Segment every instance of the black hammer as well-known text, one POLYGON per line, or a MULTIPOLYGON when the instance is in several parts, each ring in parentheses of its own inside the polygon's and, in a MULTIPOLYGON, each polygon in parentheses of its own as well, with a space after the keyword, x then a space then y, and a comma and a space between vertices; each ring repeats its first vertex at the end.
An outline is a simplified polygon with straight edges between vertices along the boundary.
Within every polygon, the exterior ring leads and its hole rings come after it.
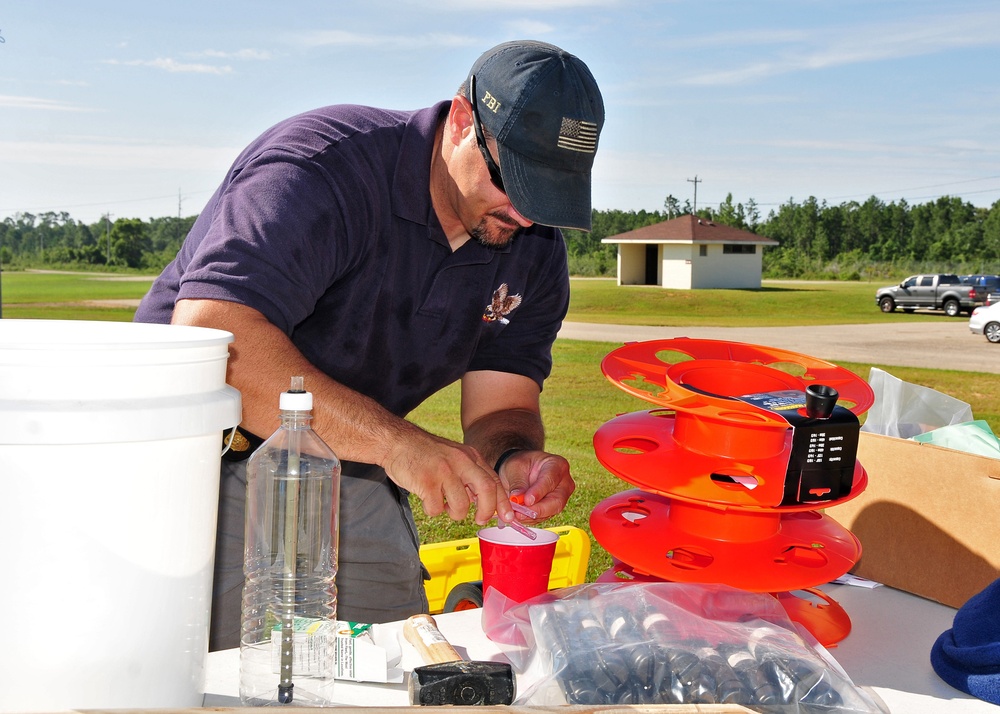
POLYGON ((440 632, 434 619, 429 614, 411 616, 404 624, 404 637, 418 650, 426 665, 413 669, 408 684, 411 704, 428 705, 510 705, 515 697, 515 678, 510 664, 497 662, 473 662, 464 660, 440 632))

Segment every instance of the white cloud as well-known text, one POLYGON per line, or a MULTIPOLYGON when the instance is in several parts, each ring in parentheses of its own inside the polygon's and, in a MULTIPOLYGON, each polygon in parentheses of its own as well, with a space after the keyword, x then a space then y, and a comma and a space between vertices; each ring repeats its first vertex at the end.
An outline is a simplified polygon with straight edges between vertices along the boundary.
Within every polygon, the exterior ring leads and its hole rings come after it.
POLYGON ((622 5, 621 0, 442 0, 438 6, 466 10, 487 10, 493 13, 498 13, 508 9, 528 9, 537 11, 556 10, 564 10, 573 8, 616 7, 622 5))
POLYGON ((387 50, 409 50, 428 47, 462 47, 479 45, 479 38, 467 35, 446 34, 400 35, 388 35, 352 32, 340 30, 316 30, 288 36, 292 43, 309 47, 330 46, 359 47, 375 47, 387 50))
POLYGON ((671 49, 692 49, 740 47, 780 44, 795 42, 807 42, 813 39, 809 32, 803 30, 787 29, 766 29, 762 30, 745 30, 716 32, 702 35, 671 37, 668 44, 671 49))
POLYGON ((65 102, 37 97, 4 95, 0 95, 0 107, 5 108, 73 112, 88 112, 93 110, 65 102))
POLYGON ((697 86, 725 86, 742 84, 752 80, 759 79, 776 74, 791 72, 802 67, 793 67, 788 64, 773 63, 757 63, 741 67, 710 72, 704 72, 685 79, 679 80, 681 84, 697 86))
POLYGON ((191 53, 188 56, 197 57, 203 57, 224 59, 247 60, 268 60, 272 59, 272 54, 268 51, 245 48, 234 52, 230 52, 217 50, 206 50, 201 52, 191 53))
POLYGON ((841 26, 810 31, 800 30, 784 30, 716 33, 671 44, 672 48, 761 46, 775 45, 769 59, 734 68, 710 70, 682 80, 683 84, 703 86, 733 85, 774 75, 901 58, 929 55, 956 48, 984 46, 1000 44, 1000 37, 994 29, 1000 24, 1000 10, 987 12, 925 17, 892 23, 882 23, 865 26, 841 26))
POLYGON ((162 169, 189 169, 193 166, 227 166, 238 153, 240 148, 146 143, 83 138, 71 141, 59 142, 0 141, 0 156, 4 157, 4 165, 22 164, 51 166, 76 169, 109 169, 126 170, 139 169, 145 172, 162 169))
POLYGON ((523 19, 505 23, 506 28, 514 35, 526 37, 537 37, 548 34, 554 31, 555 27, 547 23, 533 20, 523 19))
POLYGON ((153 60, 130 60, 126 61, 116 60, 104 60, 105 64, 129 66, 145 66, 164 70, 173 73, 192 73, 224 75, 232 73, 232 67, 225 65, 216 65, 189 63, 182 63, 172 58, 158 58, 153 60))

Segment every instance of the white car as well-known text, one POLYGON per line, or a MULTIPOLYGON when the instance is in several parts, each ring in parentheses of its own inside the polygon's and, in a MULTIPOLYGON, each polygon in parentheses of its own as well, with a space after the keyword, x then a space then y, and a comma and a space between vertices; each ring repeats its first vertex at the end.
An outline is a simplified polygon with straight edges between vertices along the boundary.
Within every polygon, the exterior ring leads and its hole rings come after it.
POLYGON ((1000 343, 1000 301, 986 306, 981 306, 974 309, 969 321, 969 329, 974 334, 983 334, 990 343, 1000 343))

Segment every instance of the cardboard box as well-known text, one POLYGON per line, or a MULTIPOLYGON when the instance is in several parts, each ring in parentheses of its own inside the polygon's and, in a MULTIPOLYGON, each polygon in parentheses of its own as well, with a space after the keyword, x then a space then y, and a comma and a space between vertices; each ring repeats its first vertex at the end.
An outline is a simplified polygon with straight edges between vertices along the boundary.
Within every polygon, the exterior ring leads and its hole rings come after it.
POLYGON ((979 456, 919 442, 862 432, 857 456, 870 478, 866 490, 846 503, 826 509, 826 513, 852 531, 862 543, 862 557, 851 573, 957 608, 1000 576, 1000 460, 979 456))

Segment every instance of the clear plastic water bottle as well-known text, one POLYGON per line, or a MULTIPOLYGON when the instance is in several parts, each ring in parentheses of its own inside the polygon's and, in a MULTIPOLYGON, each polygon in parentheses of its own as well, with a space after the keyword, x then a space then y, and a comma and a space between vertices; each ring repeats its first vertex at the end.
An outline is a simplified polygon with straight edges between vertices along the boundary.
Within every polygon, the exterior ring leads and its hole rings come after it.
POLYGON ((280 427, 253 454, 247 464, 246 533, 240 662, 240 697, 245 706, 322 706, 332 704, 336 647, 336 585, 339 489, 341 468, 338 458, 311 428, 313 395, 305 390, 303 377, 292 377, 290 390, 279 395, 280 427))

